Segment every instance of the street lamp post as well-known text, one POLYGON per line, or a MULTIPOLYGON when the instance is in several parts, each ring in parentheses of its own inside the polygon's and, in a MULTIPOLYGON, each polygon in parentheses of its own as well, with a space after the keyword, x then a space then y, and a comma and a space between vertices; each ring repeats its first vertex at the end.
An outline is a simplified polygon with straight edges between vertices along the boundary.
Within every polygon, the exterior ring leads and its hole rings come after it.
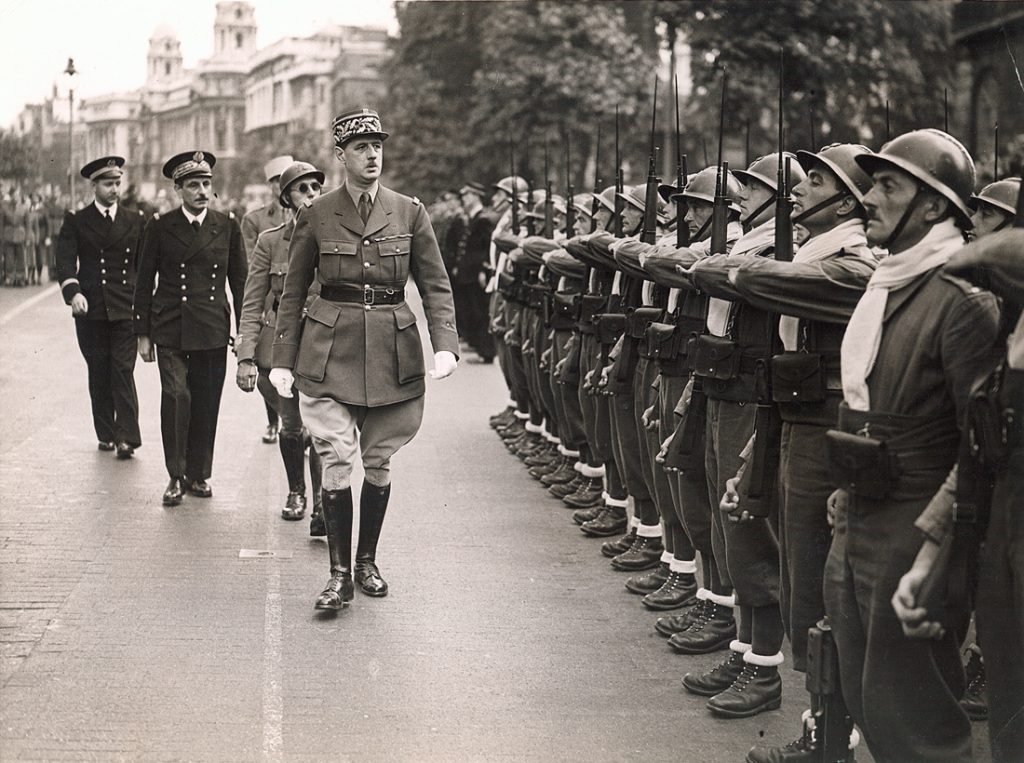
POLYGON ((68 179, 68 201, 69 209, 74 209, 74 157, 73 134, 73 124, 74 114, 73 103, 74 97, 71 85, 73 76, 77 73, 74 64, 73 59, 69 57, 67 65, 64 71, 68 78, 69 125, 68 130, 69 130, 68 179))

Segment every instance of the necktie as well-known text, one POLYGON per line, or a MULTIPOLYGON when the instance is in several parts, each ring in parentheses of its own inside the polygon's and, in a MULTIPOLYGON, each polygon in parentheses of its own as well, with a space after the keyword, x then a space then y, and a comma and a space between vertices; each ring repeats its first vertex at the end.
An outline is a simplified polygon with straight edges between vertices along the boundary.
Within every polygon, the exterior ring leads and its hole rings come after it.
POLYGON ((112 226, 113 220, 110 214, 109 208, 104 211, 104 222, 107 227, 112 226))
POLYGON ((366 223, 370 214, 371 205, 369 194, 364 192, 360 196, 358 207, 359 214, 364 224, 366 223))
POLYGON ((191 224, 193 228, 196 232, 197 233, 199 232, 201 227, 201 223, 197 220, 192 220, 191 224))

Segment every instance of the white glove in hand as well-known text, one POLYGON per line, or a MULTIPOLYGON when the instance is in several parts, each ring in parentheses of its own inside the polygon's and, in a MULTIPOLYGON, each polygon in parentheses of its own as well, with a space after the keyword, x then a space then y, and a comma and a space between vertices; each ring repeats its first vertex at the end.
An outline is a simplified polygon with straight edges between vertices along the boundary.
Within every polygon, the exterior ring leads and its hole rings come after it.
POLYGON ((449 351, 440 351, 435 353, 434 358, 434 369, 429 372, 432 379, 442 379, 448 377, 456 370, 457 364, 457 360, 454 354, 449 351))
POLYGON ((291 370, 287 368, 277 367, 271 369, 269 376, 269 380, 282 398, 289 398, 293 397, 293 393, 292 389, 294 382, 294 378, 291 370))

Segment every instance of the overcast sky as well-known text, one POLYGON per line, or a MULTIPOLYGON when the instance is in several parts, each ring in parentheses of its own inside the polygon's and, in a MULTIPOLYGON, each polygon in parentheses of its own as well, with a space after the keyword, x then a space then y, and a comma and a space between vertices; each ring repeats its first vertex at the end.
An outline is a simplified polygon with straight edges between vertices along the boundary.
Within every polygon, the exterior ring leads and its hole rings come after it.
MULTIPOLYGON (((0 126, 9 127, 26 103, 40 102, 49 94, 55 80, 61 87, 61 74, 70 56, 80 73, 74 77, 76 98, 136 88, 144 84, 149 36, 158 25, 167 24, 177 31, 186 68, 212 55, 216 0, 95 0, 88 2, 69 0, 0 0, 0 71, 4 72, 0 96, 0 126)), ((259 48, 286 36, 305 36, 330 23, 384 26, 396 32, 392 0, 250 0, 255 8, 259 48)))

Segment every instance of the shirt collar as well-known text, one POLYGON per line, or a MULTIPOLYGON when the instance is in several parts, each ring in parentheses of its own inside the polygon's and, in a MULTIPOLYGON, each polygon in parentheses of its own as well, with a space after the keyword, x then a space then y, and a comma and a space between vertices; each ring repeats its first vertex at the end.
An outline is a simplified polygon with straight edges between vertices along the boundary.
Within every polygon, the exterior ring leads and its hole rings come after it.
MULTIPOLYGON (((345 187, 347 191, 352 199, 354 205, 358 208, 360 193, 346 183, 345 182, 345 187)), ((367 192, 370 197, 371 207, 374 205, 379 188, 379 182, 375 181, 372 187, 367 192)))
POLYGON ((109 207, 102 206, 98 201, 94 201, 94 205, 103 218, 109 210, 111 220, 116 219, 118 205, 116 202, 109 207))
POLYGON ((197 219, 201 226, 202 225, 209 209, 205 208, 197 215, 192 215, 182 204, 181 210, 189 223, 190 224, 197 219))

